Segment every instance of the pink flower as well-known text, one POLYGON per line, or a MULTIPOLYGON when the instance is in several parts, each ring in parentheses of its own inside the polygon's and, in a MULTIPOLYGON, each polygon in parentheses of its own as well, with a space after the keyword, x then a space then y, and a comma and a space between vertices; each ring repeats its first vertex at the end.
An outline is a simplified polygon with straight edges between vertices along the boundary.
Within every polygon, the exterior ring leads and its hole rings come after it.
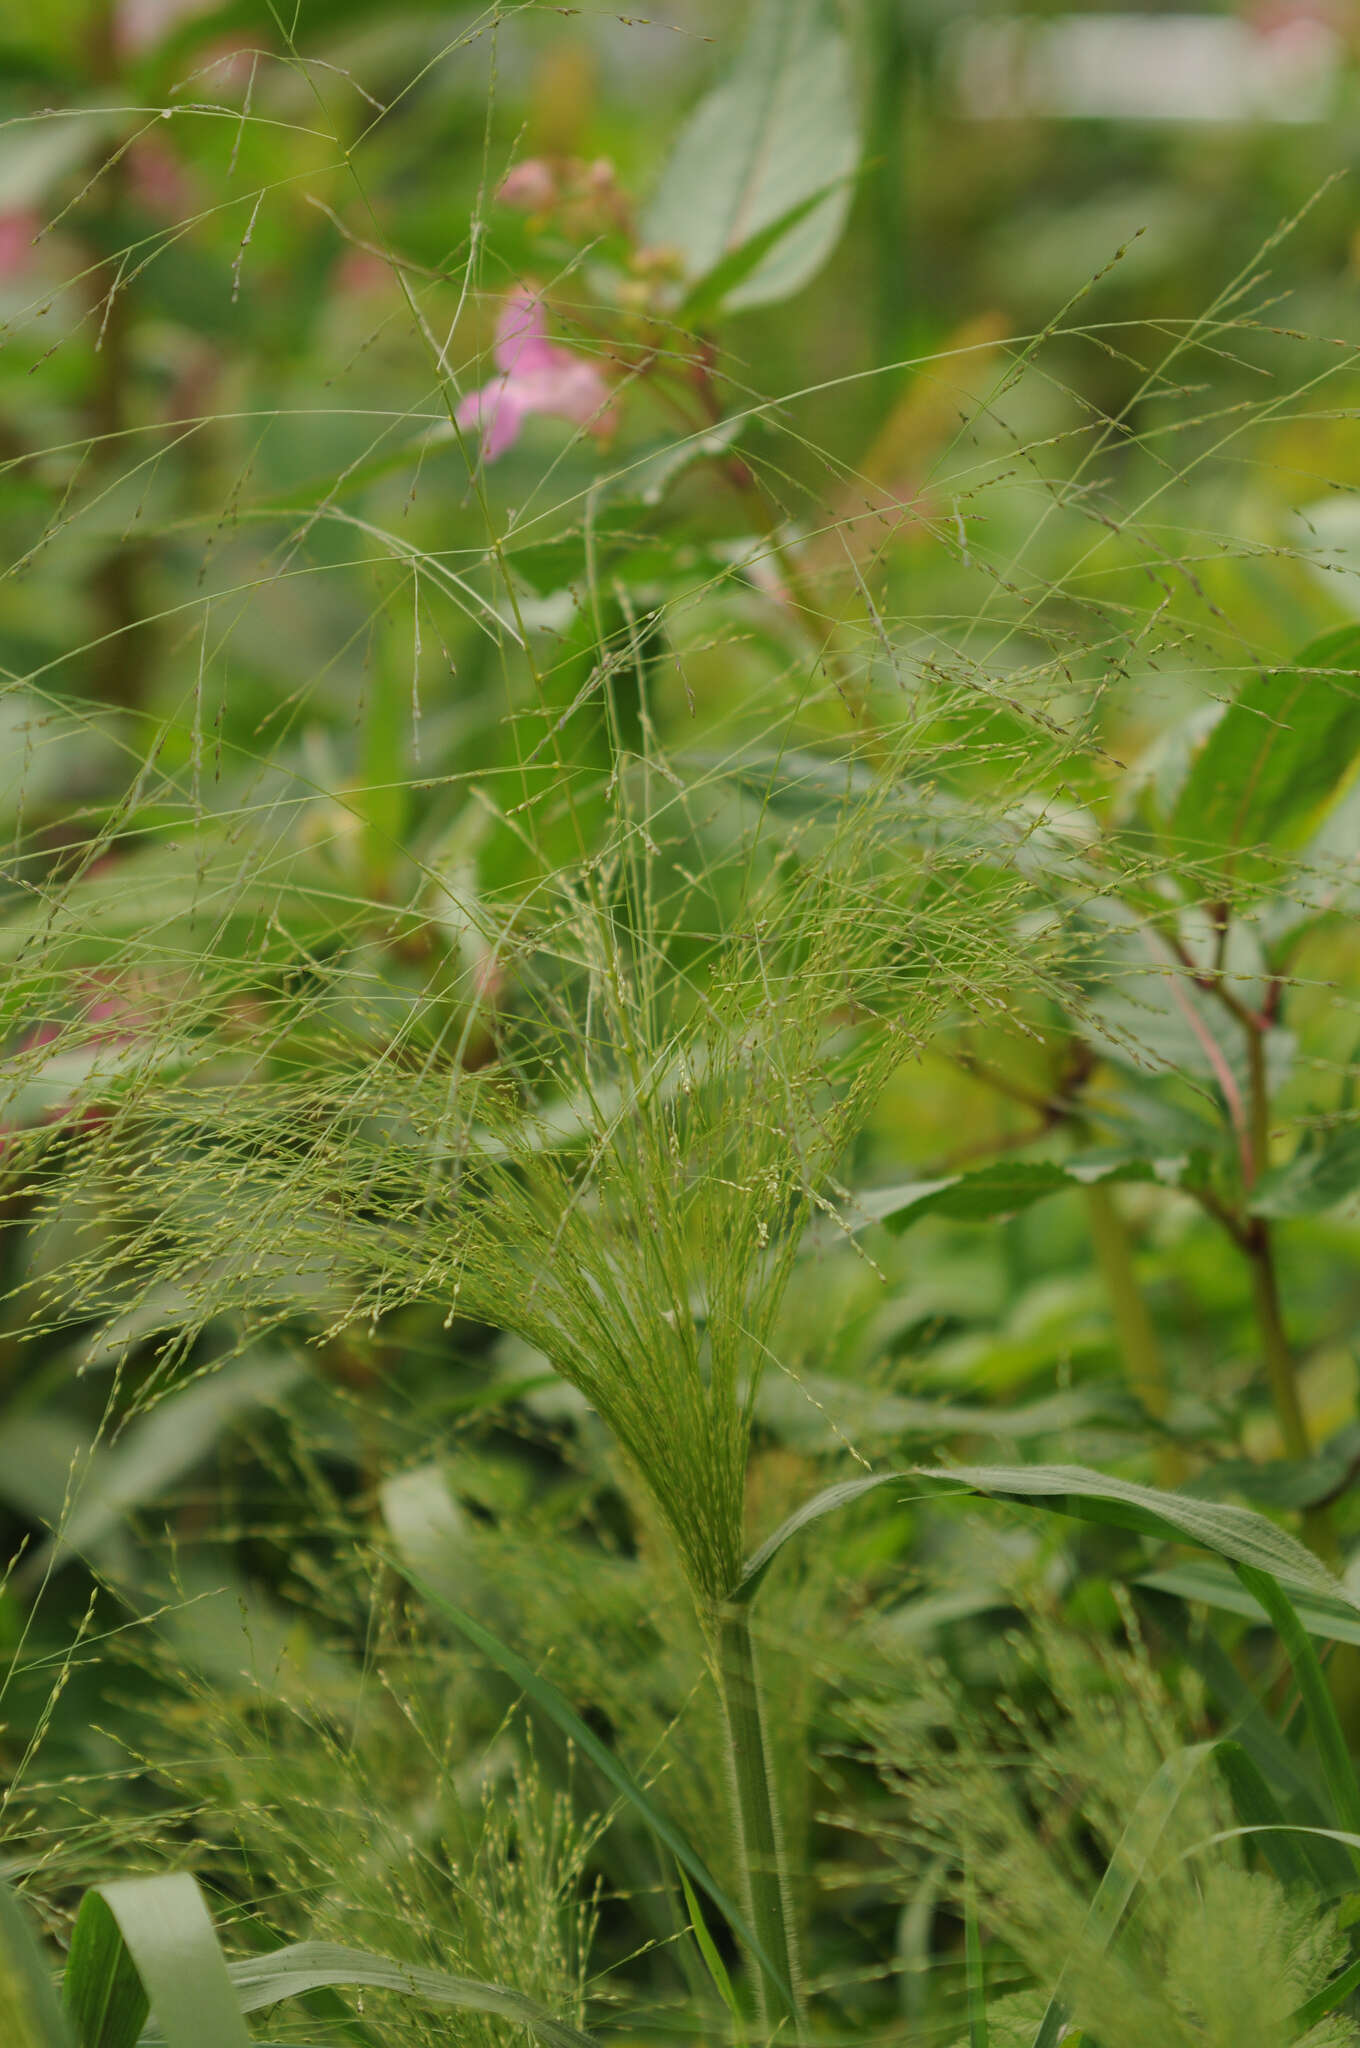
POLYGON ((16 209, 0 213, 0 279, 18 275, 28 268, 33 259, 32 243, 40 230, 41 222, 37 213, 29 209, 16 209))
POLYGON ((527 159, 513 166, 502 181, 496 195, 501 204, 530 213, 546 212, 553 206, 558 196, 557 177, 551 165, 543 159, 527 159))
POLYGON ((127 176, 132 196, 144 210, 156 216, 178 220, 192 210, 194 196, 190 182, 174 152, 153 135, 133 144, 126 153, 127 176))
POLYGON ((392 281, 391 267, 378 255, 362 247, 352 246, 344 254, 337 265, 334 282, 338 292, 345 297, 362 297, 385 289, 392 281))
POLYGON ((456 416, 459 429, 480 429, 483 460, 492 462, 515 441, 525 416, 540 412, 606 432, 612 423, 609 387, 595 366, 547 339, 546 316, 540 296, 523 284, 508 294, 498 321, 494 353, 500 376, 462 400, 456 416))
POLYGON ((120 54, 131 57, 139 56, 162 41, 183 22, 206 12, 213 6, 215 0, 122 0, 115 13, 115 41, 120 54))

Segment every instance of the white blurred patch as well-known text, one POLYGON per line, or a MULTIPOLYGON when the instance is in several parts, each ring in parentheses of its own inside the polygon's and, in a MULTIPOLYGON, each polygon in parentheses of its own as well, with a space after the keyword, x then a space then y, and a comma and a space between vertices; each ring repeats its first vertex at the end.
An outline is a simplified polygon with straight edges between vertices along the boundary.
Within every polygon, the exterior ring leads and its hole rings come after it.
POLYGON ((1335 107, 1342 70, 1343 48, 1336 32, 1320 20, 1302 17, 1268 30, 1225 15, 1127 14, 1061 16, 1044 21, 1008 17, 960 24, 948 40, 946 64, 960 111, 970 119, 991 120, 1033 116, 1179 122, 1311 122, 1326 119, 1335 107))

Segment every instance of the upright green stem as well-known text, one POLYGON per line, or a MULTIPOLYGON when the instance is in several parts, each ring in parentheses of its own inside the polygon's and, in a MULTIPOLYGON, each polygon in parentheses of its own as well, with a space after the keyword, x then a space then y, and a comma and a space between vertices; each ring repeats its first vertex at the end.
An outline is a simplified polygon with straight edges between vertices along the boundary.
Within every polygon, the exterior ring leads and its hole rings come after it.
MULTIPOLYGON (((92 470, 103 481, 113 476, 124 455, 122 437, 128 424, 128 400, 132 373, 130 305, 116 270, 116 250, 123 232, 129 170, 121 152, 104 168, 92 209, 90 252, 96 296, 92 312, 96 340, 87 409, 92 442, 92 470)), ((112 543, 91 567, 88 585, 97 633, 90 664, 95 698, 109 704, 134 707, 141 695, 146 654, 140 584, 141 546, 125 537, 112 543), (144 636, 134 651, 132 639, 138 631, 144 636)), ((104 91, 115 91, 118 79, 115 8, 111 0, 96 0, 90 20, 90 63, 93 82, 104 91)))
MULTIPOLYGON (((1110 1190, 1096 1183, 1086 1189, 1088 1223, 1129 1381, 1147 1413, 1158 1420, 1165 1417, 1169 1404, 1169 1383, 1161 1347, 1137 1280, 1129 1231, 1110 1190)), ((1185 1475, 1180 1456, 1174 1445, 1162 1445, 1157 1454, 1159 1483, 1175 1487, 1185 1475)))
MULTIPOLYGON (((1287 1456, 1299 1462, 1311 1456, 1312 1445, 1299 1394, 1295 1363, 1285 1327, 1270 1222, 1262 1216, 1247 1217, 1239 1239, 1249 1264, 1255 1316, 1261 1339, 1272 1401, 1287 1456)), ((1267 1021, 1241 1007, 1219 982, 1220 993, 1245 1030, 1248 1060, 1248 1125, 1251 1151, 1247 1172, 1248 1188, 1269 1168, 1270 1112, 1266 1051, 1267 1021)), ((1326 1507, 1312 1507, 1303 1512, 1304 1534, 1315 1549, 1326 1559, 1337 1557, 1337 1539, 1326 1507)))
POLYGON ((752 1968, 761 2018, 787 2042, 799 2037, 803 2024, 797 1947, 776 1794, 766 1738, 756 1656, 747 1604, 730 1604, 719 1611, 716 1624, 716 1646, 720 1694, 725 1721, 739 1883, 751 1924, 788 1988, 783 1993, 769 1982, 757 1964, 752 1968))
MULTIPOLYGON (((1295 1366, 1284 1325, 1270 1225, 1264 1217, 1249 1220, 1242 1240, 1251 1270, 1254 1307, 1263 1348, 1272 1398, 1287 1454, 1294 1459, 1308 1458, 1312 1448, 1298 1393, 1295 1366)), ((1248 1111, 1251 1155, 1248 1175, 1253 1184, 1269 1166, 1269 1097, 1265 1050, 1265 1032, 1259 1019, 1244 1013, 1242 1020, 1246 1031, 1249 1081, 1248 1111)))
POLYGON ((910 146, 919 89, 919 33, 903 7, 884 6, 867 10, 871 88, 870 116, 871 132, 865 159, 876 168, 872 175, 873 204, 870 210, 877 251, 876 261, 878 362, 891 364, 901 355, 906 327, 915 309, 914 283, 917 276, 910 239, 911 220, 909 204, 910 146))
POLYGON ((1251 1272, 1254 1310, 1262 1342, 1272 1400, 1288 1457, 1301 1461, 1311 1455, 1311 1444, 1299 1397, 1293 1359, 1284 1325, 1270 1230, 1264 1219, 1256 1218, 1247 1231, 1245 1245, 1251 1272))

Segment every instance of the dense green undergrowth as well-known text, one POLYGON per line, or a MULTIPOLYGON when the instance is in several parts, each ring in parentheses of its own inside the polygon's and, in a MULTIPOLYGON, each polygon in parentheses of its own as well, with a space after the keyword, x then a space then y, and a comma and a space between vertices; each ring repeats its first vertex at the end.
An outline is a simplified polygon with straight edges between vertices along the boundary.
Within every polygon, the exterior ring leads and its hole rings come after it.
POLYGON ((518 4, 467 10, 59 3, 0 48, 2 878, 0 2032, 20 2048, 606 2040, 1333 2048, 1356 2039, 1360 1857, 1355 1043, 1360 617, 1351 569, 1354 366, 1329 278, 1338 204, 1310 130, 1298 188, 1233 174, 1278 209, 1180 296, 1131 298, 1113 245, 1037 311, 1016 256, 1018 314, 904 305, 884 222, 909 110, 950 167, 916 217, 922 239, 970 205, 969 143, 940 112, 952 43, 930 8, 759 0, 736 23, 691 5, 669 26, 518 4))

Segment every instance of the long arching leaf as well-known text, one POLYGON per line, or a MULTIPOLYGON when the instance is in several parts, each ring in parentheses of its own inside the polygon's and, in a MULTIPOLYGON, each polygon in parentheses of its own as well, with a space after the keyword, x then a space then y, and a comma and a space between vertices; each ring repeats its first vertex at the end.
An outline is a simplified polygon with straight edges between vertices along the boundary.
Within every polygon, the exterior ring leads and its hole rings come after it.
POLYGON ((558 2019, 529 1997, 498 1985, 325 1942, 302 1942, 227 1966, 241 2012, 251 2012, 323 1987, 350 1986, 391 1990, 428 2006, 457 2008, 489 2015, 523 2026, 548 2048, 590 2048, 591 2037, 558 2019))
POLYGON ((1261 1515, 1249 1509, 1140 1485, 1076 1466, 1046 1465, 1029 1467, 956 1467, 918 1471, 914 1477, 932 1482, 942 1490, 962 1490, 1116 1526, 1178 1542, 1190 1542, 1267 1575, 1291 1590, 1339 1601, 1360 1613, 1360 1606, 1308 1548, 1261 1515))
MULTIPOLYGON (((167 2048, 252 2048, 211 1918, 197 1882, 186 1872, 108 1882, 87 1895, 81 1910, 93 1920, 83 1953, 90 1958, 101 1956, 119 2006, 110 2001, 105 2011, 128 2010, 122 1948, 126 1949, 150 2003, 152 2015, 167 2048)), ((81 1991, 79 2009, 93 2014, 98 2008, 98 1986, 81 1991)), ((95 2035, 93 2039, 113 2048, 116 2037, 95 2035)))

